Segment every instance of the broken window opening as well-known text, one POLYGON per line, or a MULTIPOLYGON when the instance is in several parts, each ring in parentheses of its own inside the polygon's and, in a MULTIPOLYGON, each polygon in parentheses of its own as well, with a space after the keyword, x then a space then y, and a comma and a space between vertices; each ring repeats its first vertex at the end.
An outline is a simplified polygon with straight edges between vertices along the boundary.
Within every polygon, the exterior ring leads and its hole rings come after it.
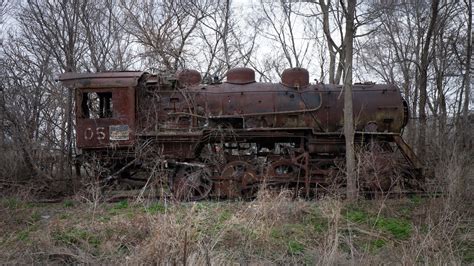
POLYGON ((88 118, 92 119, 101 118, 109 118, 113 116, 113 111, 112 92, 86 92, 82 94, 82 100, 81 104, 82 114, 83 118, 88 118))

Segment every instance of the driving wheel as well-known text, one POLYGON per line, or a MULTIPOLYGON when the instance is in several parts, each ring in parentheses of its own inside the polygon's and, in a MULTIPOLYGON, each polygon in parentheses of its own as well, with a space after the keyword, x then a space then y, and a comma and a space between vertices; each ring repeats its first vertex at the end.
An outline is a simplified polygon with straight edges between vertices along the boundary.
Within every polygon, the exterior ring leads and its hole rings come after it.
POLYGON ((210 179, 211 173, 207 168, 203 168, 188 166, 183 166, 178 169, 172 181, 172 185, 173 193, 176 199, 183 201, 195 201, 200 200, 206 198, 209 194, 212 188, 212 180, 210 179))

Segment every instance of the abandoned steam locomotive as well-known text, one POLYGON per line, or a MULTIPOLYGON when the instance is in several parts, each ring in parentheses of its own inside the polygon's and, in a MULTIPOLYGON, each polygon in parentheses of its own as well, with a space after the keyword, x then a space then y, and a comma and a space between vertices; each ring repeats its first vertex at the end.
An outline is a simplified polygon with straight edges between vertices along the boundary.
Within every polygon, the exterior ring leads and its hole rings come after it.
MULTIPOLYGON (((105 178, 135 182, 146 181, 153 169, 162 168, 161 175, 166 172, 166 185, 177 198, 185 200, 196 200, 211 196, 232 198, 252 194, 263 182, 267 185, 282 185, 302 188, 308 194, 332 184, 345 185, 337 174, 344 157, 345 148, 343 132, 343 99, 340 85, 309 84, 309 72, 304 68, 287 69, 281 74, 281 83, 260 83, 255 81, 255 72, 248 68, 236 68, 228 71, 225 83, 202 84, 199 72, 192 70, 184 70, 173 76, 159 75, 141 72, 65 73, 58 78, 67 87, 75 90, 77 146, 85 160, 98 160, 106 169, 105 178), (148 169, 148 176, 139 173, 148 169)), ((399 154, 402 159, 401 176, 403 187, 422 167, 411 149, 400 136, 408 120, 408 106, 396 86, 365 83, 353 85, 353 98, 355 126, 355 145, 360 150, 368 150, 377 154, 371 162, 378 165, 358 182, 360 187, 369 190, 387 190, 396 183, 387 171, 393 172, 393 154, 399 154), (386 169, 381 173, 375 173, 377 169, 386 169)))

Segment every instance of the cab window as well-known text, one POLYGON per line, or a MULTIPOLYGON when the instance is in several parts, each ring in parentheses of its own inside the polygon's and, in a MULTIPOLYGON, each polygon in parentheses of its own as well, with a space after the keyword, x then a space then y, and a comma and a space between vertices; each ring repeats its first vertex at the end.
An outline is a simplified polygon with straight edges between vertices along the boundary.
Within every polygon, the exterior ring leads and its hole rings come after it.
POLYGON ((98 118, 109 118, 113 116, 113 109, 112 92, 83 92, 82 95, 81 109, 82 117, 85 118, 95 119, 98 118))

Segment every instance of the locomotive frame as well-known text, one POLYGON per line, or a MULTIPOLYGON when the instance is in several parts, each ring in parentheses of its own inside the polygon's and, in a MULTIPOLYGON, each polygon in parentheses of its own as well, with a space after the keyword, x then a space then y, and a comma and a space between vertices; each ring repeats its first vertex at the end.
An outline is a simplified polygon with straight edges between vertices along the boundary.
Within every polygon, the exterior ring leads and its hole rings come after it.
MULTIPOLYGON (((142 72, 64 73, 58 79, 67 87, 75 90, 77 147, 84 158, 97 158, 109 171, 103 178, 118 180, 147 181, 134 176, 135 172, 157 162, 164 165, 168 174, 164 181, 176 197, 181 200, 197 200, 212 196, 232 198, 251 195, 262 184, 302 187, 308 196, 312 188, 328 186, 335 183, 344 184, 337 177, 338 163, 344 157, 345 143, 343 133, 343 100, 340 94, 342 86, 319 84, 309 84, 309 74, 305 69, 299 68, 284 70, 281 83, 257 83, 253 69, 237 68, 227 72, 227 82, 201 85, 201 76, 197 71, 184 70, 173 76, 151 74, 142 72)), ((400 136, 408 120, 408 106, 395 85, 354 84, 353 91, 355 122, 355 146, 377 153, 377 163, 391 173, 385 172, 386 177, 381 181, 369 176, 360 186, 367 190, 387 190, 394 186, 391 177, 394 162, 390 157, 397 152, 404 158, 400 161, 404 165, 397 174, 403 176, 402 186, 411 186, 415 180, 420 182, 422 165, 412 150, 400 136)))

